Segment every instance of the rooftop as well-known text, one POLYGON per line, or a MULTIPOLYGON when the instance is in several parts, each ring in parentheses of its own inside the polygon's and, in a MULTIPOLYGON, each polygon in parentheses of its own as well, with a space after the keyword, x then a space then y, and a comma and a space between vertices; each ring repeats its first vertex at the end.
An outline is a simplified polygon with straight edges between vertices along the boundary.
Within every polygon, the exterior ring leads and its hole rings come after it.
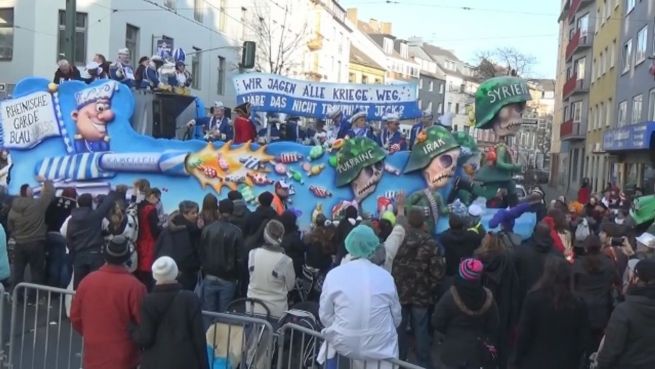
POLYGON ((385 68, 366 55, 366 54, 351 44, 350 51, 350 62, 353 63, 362 65, 381 70, 385 70, 385 68))

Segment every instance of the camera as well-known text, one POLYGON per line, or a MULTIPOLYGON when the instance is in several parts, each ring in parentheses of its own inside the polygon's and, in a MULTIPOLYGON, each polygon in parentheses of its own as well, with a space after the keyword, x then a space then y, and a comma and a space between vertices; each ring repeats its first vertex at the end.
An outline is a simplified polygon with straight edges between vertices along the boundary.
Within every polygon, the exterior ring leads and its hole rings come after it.
POLYGON ((619 246, 623 245, 624 241, 624 237, 612 237, 611 240, 611 246, 619 246))

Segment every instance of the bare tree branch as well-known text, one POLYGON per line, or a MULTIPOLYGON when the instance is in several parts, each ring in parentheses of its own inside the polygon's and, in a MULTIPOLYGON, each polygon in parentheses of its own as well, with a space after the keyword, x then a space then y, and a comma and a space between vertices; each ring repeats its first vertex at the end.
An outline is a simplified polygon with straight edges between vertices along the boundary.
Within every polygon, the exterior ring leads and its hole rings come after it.
POLYGON ((532 71, 532 67, 536 64, 536 58, 531 55, 523 53, 512 47, 501 47, 496 49, 481 51, 476 54, 476 58, 478 62, 478 73, 481 78, 489 78, 501 75, 515 75, 524 77, 530 75, 532 71))

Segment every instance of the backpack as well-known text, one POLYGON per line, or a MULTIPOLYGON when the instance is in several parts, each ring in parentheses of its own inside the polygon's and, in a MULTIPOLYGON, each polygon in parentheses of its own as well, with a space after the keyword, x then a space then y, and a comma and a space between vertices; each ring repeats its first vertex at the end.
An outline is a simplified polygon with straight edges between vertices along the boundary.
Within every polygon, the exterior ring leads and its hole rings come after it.
POLYGON ((578 242, 582 242, 591 234, 587 218, 583 218, 582 222, 577 225, 575 232, 575 240, 578 242))

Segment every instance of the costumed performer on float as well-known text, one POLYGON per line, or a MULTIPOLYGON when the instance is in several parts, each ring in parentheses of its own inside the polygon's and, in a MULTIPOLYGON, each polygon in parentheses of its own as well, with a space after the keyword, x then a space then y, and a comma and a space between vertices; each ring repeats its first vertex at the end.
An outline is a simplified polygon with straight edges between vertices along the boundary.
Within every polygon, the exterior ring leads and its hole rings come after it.
POLYGON ((252 142, 256 141, 257 135, 255 124, 250 120, 251 106, 250 102, 246 102, 234 108, 234 112, 238 115, 234 120, 234 136, 233 143, 238 144, 245 143, 249 141, 252 142))
POLYGON ((130 53, 128 48, 122 48, 118 50, 117 56, 117 60, 109 66, 109 74, 110 78, 118 81, 125 84, 129 87, 133 87, 135 78, 134 74, 134 70, 130 63, 130 53))
POLYGON ((430 110, 424 110, 420 119, 420 122, 413 125, 410 132, 409 149, 413 148, 416 142, 416 139, 420 131, 429 128, 433 125, 434 121, 433 122, 434 117, 430 110))
POLYGON ((155 90, 160 88, 161 83, 159 69, 163 66, 164 62, 162 58, 158 55, 153 55, 150 59, 144 73, 143 81, 151 90, 155 90))
POLYGON ((475 129, 493 129, 498 142, 495 146, 486 152, 483 165, 476 175, 474 184, 468 183, 464 180, 460 180, 456 185, 457 190, 468 191, 476 197, 481 196, 489 200, 497 196, 499 189, 506 193, 509 206, 515 205, 518 201, 516 193, 516 186, 512 178, 514 174, 519 173, 522 169, 521 165, 514 163, 507 140, 516 134, 522 123, 522 115, 527 101, 531 99, 527 84, 522 78, 502 76, 489 79, 482 83, 476 92, 475 111, 476 122, 475 129))
POLYGON ((409 158, 403 173, 409 173, 420 169, 427 187, 412 194, 405 200, 408 208, 416 207, 422 209, 426 215, 426 221, 430 228, 430 232, 434 233, 440 216, 448 213, 448 208, 440 192, 454 176, 460 153, 460 146, 450 132, 441 126, 434 126, 422 131, 418 134, 416 143, 410 154, 409 158))
POLYGON ((399 151, 403 151, 407 150, 407 142, 399 130, 400 124, 400 116, 394 112, 383 116, 383 122, 386 122, 386 126, 382 129, 380 139, 382 146, 388 153, 392 154, 399 151))
POLYGON ((303 144, 304 138, 304 132, 300 128, 299 122, 300 118, 296 116, 292 116, 287 118, 284 127, 285 132, 284 134, 283 141, 287 141, 299 143, 303 144))
POLYGON ((261 129, 258 134, 259 138, 259 142, 262 144, 268 144, 276 142, 282 141, 283 137, 286 132, 284 132, 285 128, 282 122, 282 118, 280 113, 274 112, 270 112, 266 114, 266 128, 261 129))
POLYGON ((225 141, 233 140, 233 128, 230 119, 225 116, 225 109, 224 104, 220 101, 215 101, 213 105, 210 109, 211 116, 202 117, 197 120, 192 120, 187 123, 187 126, 191 128, 196 125, 203 127, 204 137, 207 141, 214 141, 218 140, 225 141))
POLYGON ((327 110, 326 116, 327 122, 328 140, 331 141, 342 138, 344 138, 351 127, 351 123, 346 117, 342 110, 337 105, 327 110))
POLYGON ((347 132, 345 136, 346 139, 349 139, 357 137, 365 137, 371 139, 379 145, 381 145, 379 138, 375 134, 371 126, 367 124, 367 113, 362 110, 356 110, 354 114, 350 117, 350 121, 352 126, 347 132))

